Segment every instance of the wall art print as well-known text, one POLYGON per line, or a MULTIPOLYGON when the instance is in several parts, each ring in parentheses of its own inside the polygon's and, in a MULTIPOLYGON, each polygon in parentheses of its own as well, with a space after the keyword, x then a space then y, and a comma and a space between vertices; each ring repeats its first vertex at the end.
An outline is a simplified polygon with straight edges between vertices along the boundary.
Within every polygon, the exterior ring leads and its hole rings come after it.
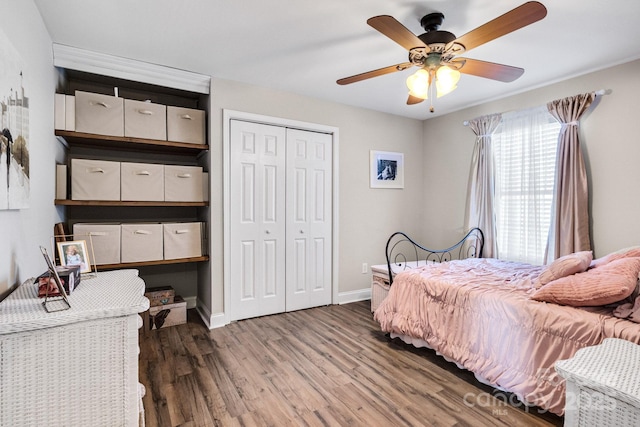
POLYGON ((22 59, 4 32, 0 29, 0 56, 2 60, 2 67, 0 67, 0 210, 15 209, 29 208, 30 183, 29 176, 29 101, 25 89, 25 71, 22 59))
POLYGON ((399 189, 404 188, 404 158, 403 153, 370 150, 370 188, 394 188, 399 189))

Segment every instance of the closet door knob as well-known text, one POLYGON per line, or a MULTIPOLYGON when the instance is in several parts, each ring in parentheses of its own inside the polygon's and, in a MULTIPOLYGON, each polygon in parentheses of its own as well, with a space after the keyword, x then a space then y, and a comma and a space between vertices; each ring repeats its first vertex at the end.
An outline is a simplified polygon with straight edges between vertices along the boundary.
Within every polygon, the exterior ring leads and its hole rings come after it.
POLYGON ((304 230, 300 230, 300 232, 299 230, 300 234, 304 234, 304 230))
POLYGON ((270 230, 266 230, 265 232, 266 234, 270 234, 270 230))

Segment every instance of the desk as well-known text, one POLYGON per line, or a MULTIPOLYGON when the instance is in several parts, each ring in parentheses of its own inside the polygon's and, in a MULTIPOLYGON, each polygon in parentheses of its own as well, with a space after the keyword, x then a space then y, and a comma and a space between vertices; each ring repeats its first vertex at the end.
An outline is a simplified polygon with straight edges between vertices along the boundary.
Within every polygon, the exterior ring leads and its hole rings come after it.
POLYGON ((138 378, 138 330, 142 323, 139 313, 148 309, 150 303, 144 296, 145 283, 134 270, 119 270, 99 273, 93 278, 83 278, 79 286, 69 297, 71 309, 50 313, 45 312, 32 279, 25 282, 0 304, 0 426, 93 426, 138 426, 141 411, 138 378))
POLYGON ((634 427, 640 425, 640 346, 626 340, 607 338, 599 345, 583 348, 577 351, 572 359, 556 361, 555 369, 566 381, 565 426, 601 426, 620 427, 627 426, 634 427))

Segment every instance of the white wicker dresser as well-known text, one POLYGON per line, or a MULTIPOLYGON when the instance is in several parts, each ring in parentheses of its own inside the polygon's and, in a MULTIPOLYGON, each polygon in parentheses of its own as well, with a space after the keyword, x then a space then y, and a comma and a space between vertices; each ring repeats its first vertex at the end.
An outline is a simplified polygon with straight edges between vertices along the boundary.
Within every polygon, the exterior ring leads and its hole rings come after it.
POLYGON ((145 284, 134 269, 98 273, 96 277, 84 279, 69 297, 71 309, 52 313, 45 312, 42 302, 36 295, 37 288, 30 279, 0 303, 0 427, 34 426, 109 426, 138 426, 141 412, 138 378, 138 330, 142 323, 139 313, 148 309, 150 303, 144 296, 145 284))
POLYGON ((557 361, 554 368, 566 381, 565 426, 607 426, 611 427, 640 426, 640 345, 621 339, 607 338, 600 345, 588 347, 578 350, 572 359, 557 361))

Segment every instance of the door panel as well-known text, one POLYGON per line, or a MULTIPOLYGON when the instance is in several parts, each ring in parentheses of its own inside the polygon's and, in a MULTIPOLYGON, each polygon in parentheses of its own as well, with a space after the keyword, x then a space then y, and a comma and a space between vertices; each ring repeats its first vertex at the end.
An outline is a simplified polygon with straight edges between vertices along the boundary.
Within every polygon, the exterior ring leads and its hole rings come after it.
POLYGON ((332 135, 291 129, 287 129, 287 221, 287 293, 286 310, 290 311, 322 305, 331 304, 331 243, 332 228, 331 219, 331 201, 332 135))
POLYGON ((231 271, 229 319, 234 320, 282 312, 285 310, 285 271, 284 267, 285 251, 285 142, 286 134, 284 128, 232 120, 230 127, 230 189, 231 193, 230 220, 230 265, 231 271))
POLYGON ((235 320, 330 304, 332 295, 331 259, 332 239, 332 135, 235 120, 231 120, 230 131, 230 261, 229 320, 235 320))

